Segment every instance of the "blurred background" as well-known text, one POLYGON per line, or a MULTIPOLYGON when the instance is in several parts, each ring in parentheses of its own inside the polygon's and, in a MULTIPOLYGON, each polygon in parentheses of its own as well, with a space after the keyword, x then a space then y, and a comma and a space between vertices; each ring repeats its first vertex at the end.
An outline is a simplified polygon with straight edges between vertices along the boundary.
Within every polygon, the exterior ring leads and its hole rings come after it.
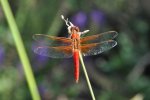
MULTIPOLYGON (((96 56, 84 57, 84 60, 95 95, 98 100, 150 100, 150 38, 150 5, 149 7, 150 1, 148 0, 79 0, 9 0, 10 5, 14 15, 20 32, 25 45, 26 50, 29 57, 36 80, 40 94, 43 100, 91 100, 91 96, 83 73, 82 66, 80 69, 80 79, 77 85, 74 80, 73 58, 63 59, 54 59, 46 57, 41 56, 34 53, 32 49, 36 43, 31 36, 34 34, 46 34, 56 36, 68 36, 67 28, 64 22, 60 17, 60 15, 63 15, 71 20, 72 23, 80 27, 81 32, 89 28, 90 32, 85 35, 92 35, 104 32, 113 30, 118 32, 118 37, 115 39, 118 43, 118 45, 112 49, 101 54, 96 56)), ((8 26, 2 7, 0 5, 0 100, 32 100, 29 90, 24 74, 23 68, 18 55, 11 32, 8 26)))

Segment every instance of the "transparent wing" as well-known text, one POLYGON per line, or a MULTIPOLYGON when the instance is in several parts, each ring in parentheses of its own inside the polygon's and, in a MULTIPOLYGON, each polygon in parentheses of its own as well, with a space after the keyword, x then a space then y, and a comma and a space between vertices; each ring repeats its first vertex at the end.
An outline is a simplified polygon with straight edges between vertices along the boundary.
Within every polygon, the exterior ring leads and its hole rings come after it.
POLYGON ((52 36, 41 34, 34 34, 33 37, 33 39, 41 44, 46 45, 53 45, 54 46, 61 45, 59 46, 64 45, 62 46, 66 45, 70 45, 72 41, 70 38, 62 37, 58 37, 52 36))
POLYGON ((68 58, 72 56, 72 46, 71 45, 69 46, 60 46, 56 47, 42 46, 36 47, 34 48, 34 52, 40 55, 54 58, 68 58))
POLYGON ((110 40, 106 41, 99 43, 84 44, 81 46, 81 51, 84 56, 95 55, 99 54, 112 48, 116 46, 117 44, 117 42, 113 40, 110 40))
POLYGON ((111 40, 115 38, 118 34, 116 31, 109 31, 107 32, 106 32, 99 34, 85 37, 81 38, 80 42, 83 43, 96 43, 108 40, 111 40))

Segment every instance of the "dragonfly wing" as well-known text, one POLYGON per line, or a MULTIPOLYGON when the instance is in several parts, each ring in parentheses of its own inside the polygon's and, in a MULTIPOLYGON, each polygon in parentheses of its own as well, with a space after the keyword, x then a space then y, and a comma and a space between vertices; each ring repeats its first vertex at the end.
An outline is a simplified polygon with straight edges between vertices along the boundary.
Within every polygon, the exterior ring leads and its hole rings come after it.
POLYGON ((110 40, 106 41, 99 43, 84 44, 81 46, 81 51, 84 56, 95 55, 99 54, 112 48, 116 46, 117 44, 117 42, 113 40, 110 40))
POLYGON ((104 41, 109 40, 111 40, 115 38, 118 34, 116 31, 110 31, 106 32, 99 34, 85 37, 81 38, 80 42, 83 43, 95 43, 104 41))
POLYGON ((60 46, 56 47, 42 46, 38 46, 40 47, 35 47, 34 50, 34 52, 40 55, 41 55, 53 58, 68 58, 72 56, 72 46, 60 46))
POLYGON ((56 46, 59 45, 64 45, 62 46, 67 45, 71 44, 72 40, 70 38, 62 37, 58 37, 52 36, 41 34, 34 34, 33 37, 33 39, 41 44, 50 45, 56 46))

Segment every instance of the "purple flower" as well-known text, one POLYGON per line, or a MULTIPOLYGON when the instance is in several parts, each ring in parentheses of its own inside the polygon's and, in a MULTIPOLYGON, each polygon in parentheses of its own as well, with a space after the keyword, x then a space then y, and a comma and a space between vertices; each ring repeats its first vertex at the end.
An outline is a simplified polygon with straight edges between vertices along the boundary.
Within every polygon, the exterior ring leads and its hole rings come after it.
POLYGON ((104 24, 105 20, 105 16, 104 13, 98 10, 93 10, 91 13, 91 17, 92 21, 98 25, 100 25, 104 24))
POLYGON ((50 92, 45 86, 41 84, 41 85, 38 86, 38 88, 42 98, 42 100, 51 100, 52 94, 51 96, 52 92, 51 94, 50 92))
POLYGON ((71 18, 71 22, 76 26, 77 26, 82 29, 84 28, 87 22, 87 16, 85 12, 84 12, 81 11, 77 13, 71 18))
POLYGON ((46 65, 48 61, 48 57, 43 56, 35 54, 36 55, 32 57, 34 58, 31 59, 33 59, 32 64, 33 69, 37 71, 38 71, 46 66, 46 65))
POLYGON ((34 66, 36 66, 36 68, 44 66, 48 61, 48 57, 43 56, 38 54, 34 52, 34 48, 35 50, 38 45, 36 42, 33 42, 32 47, 32 52, 34 53, 33 62, 34 66))
POLYGON ((0 65, 2 63, 4 59, 5 53, 4 47, 1 45, 0 46, 0 65))
POLYGON ((48 57, 43 56, 39 55, 36 55, 36 58, 37 62, 38 62, 42 64, 46 63, 48 61, 48 57))
POLYGON ((39 85, 38 88, 41 94, 44 94, 46 92, 46 88, 42 85, 39 85))

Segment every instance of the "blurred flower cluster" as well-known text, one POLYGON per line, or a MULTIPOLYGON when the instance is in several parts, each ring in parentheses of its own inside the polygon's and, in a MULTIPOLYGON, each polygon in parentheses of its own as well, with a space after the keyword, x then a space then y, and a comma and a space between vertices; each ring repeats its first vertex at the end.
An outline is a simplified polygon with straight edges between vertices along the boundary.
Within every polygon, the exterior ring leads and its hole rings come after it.
MULTIPOLYGON (((91 100, 89 93, 88 88, 85 82, 85 78, 81 67, 79 84, 75 84, 73 74, 74 71, 73 66, 73 62, 72 58, 66 59, 53 59, 39 55, 35 54, 32 49, 38 44, 32 39, 33 34, 46 34, 58 36, 62 36, 62 34, 68 34, 65 24, 59 16, 63 14, 67 18, 68 16, 70 21, 75 25, 79 27, 81 31, 88 29, 91 31, 86 35, 92 35, 103 32, 112 30, 117 31, 119 35, 116 39, 118 45, 112 49, 99 55, 87 57, 84 57, 84 59, 97 100, 135 100, 134 98, 140 95, 140 97, 145 98, 142 100, 150 100, 150 66, 149 62, 150 56, 150 34, 149 36, 150 28, 150 13, 149 0, 115 0, 111 1, 97 0, 90 1, 64 0, 60 1, 56 0, 44 0, 46 1, 38 0, 18 0, 12 1, 8 0, 10 4, 18 26, 28 54, 41 96, 43 100, 63 100, 60 98, 64 98, 64 100, 91 100)), ((31 100, 31 97, 22 66, 12 36, 1 6, 0 7, 0 72, 0 100, 31 100)))
POLYGON ((83 11, 80 11, 74 14, 71 19, 71 23, 72 21, 73 23, 74 24, 79 27, 79 28, 83 30, 84 29, 89 25, 89 22, 93 23, 91 24, 96 24, 98 28, 99 27, 100 28, 105 22, 105 15, 102 11, 98 10, 94 10, 96 9, 92 10, 91 12, 87 13, 83 11))

